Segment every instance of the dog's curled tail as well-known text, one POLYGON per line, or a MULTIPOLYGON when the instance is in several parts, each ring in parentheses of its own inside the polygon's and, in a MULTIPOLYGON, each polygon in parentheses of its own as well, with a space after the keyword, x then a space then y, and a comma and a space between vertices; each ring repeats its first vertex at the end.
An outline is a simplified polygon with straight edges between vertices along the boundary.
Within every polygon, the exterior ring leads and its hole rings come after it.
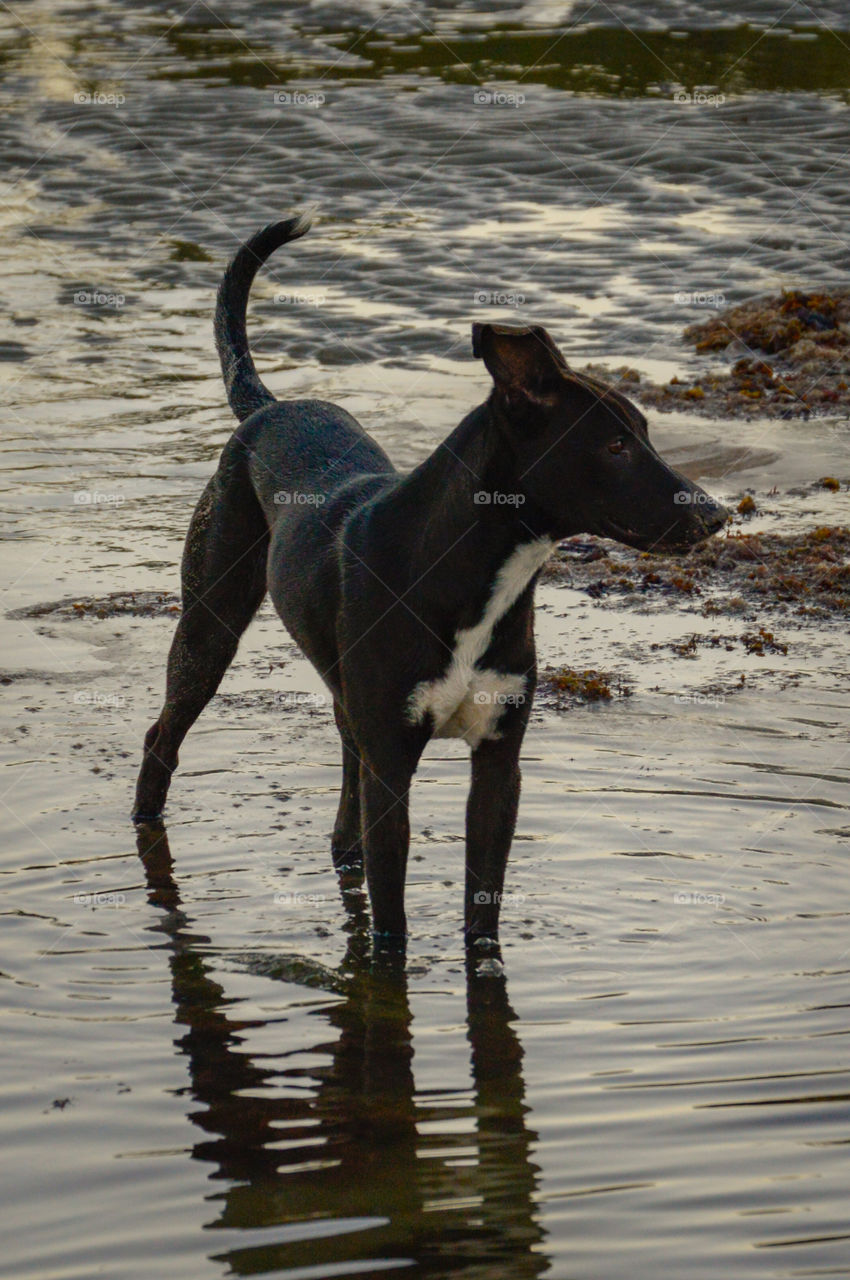
POLYGON ((274 397, 263 384, 259 377, 249 350, 246 327, 246 311, 250 287, 259 268, 278 247, 304 235, 311 227, 312 217, 308 211, 300 215, 266 226, 241 246, 226 269, 218 291, 214 325, 216 343, 229 402, 238 420, 243 421, 255 411, 275 401, 274 397))

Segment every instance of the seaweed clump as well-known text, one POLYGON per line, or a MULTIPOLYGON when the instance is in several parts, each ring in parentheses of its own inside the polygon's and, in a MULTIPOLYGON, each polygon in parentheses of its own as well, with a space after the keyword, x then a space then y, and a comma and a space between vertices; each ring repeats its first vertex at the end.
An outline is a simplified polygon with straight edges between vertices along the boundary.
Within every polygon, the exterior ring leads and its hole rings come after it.
POLYGON ((554 669, 550 668, 541 673, 538 686, 543 694, 547 693, 554 696, 558 704, 586 705, 590 703, 611 701, 615 697, 623 698, 631 696, 632 690, 619 677, 593 669, 578 670, 566 666, 554 669))
POLYGON ((638 552, 594 539, 578 538, 566 541, 543 571, 546 578, 566 583, 600 601, 624 596, 633 605, 637 598, 673 596, 704 600, 702 612, 707 615, 763 610, 796 613, 801 616, 825 617, 846 615, 850 608, 850 528, 841 525, 817 527, 791 535, 771 533, 730 533, 724 538, 714 538, 689 552, 685 561, 681 556, 638 552))
POLYGON ((764 416, 787 418, 840 412, 850 406, 850 289, 788 291, 777 296, 761 297, 725 309, 685 328, 683 337, 702 356, 728 351, 734 362, 729 369, 710 369, 689 378, 672 377, 665 385, 654 383, 630 367, 613 370, 593 365, 585 371, 619 387, 646 406, 666 411, 686 408, 703 416, 745 418, 764 416))
POLYGON ((795 360, 811 355, 810 345, 831 352, 850 352, 850 290, 805 292, 798 290, 783 290, 778 297, 759 298, 728 308, 704 321, 689 325, 684 332, 685 339, 694 343, 699 354, 726 349, 733 342, 742 342, 747 348, 795 360), (800 343, 807 344, 805 350, 794 353, 800 343))

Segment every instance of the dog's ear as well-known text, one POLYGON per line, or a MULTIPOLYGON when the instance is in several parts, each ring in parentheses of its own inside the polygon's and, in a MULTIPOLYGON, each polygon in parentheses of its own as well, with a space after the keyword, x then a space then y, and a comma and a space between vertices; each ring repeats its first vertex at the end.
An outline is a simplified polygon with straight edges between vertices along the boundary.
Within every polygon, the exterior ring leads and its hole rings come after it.
POLYGON ((472 330, 473 355, 482 358, 498 389, 509 395, 522 395, 532 400, 540 400, 553 392, 567 370, 566 361, 545 329, 540 326, 517 326, 474 323, 472 330))

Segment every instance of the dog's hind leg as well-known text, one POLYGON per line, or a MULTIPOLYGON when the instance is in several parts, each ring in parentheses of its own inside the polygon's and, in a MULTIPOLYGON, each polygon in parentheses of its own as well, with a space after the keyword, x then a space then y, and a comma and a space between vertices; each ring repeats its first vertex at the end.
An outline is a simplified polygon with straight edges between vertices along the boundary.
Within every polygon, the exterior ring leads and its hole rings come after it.
POLYGON ((183 607, 168 659, 165 702, 160 716, 145 736, 143 761, 137 785, 134 815, 136 822, 160 817, 183 738, 216 691, 246 629, 264 597, 266 589, 266 565, 269 537, 267 525, 244 466, 226 450, 219 468, 199 501, 187 535, 182 565, 183 607))
POLYGON ((332 838, 332 853, 335 870, 351 870, 362 865, 363 852, 362 843, 359 775, 361 762, 360 753, 341 703, 334 699, 334 713, 342 744, 342 780, 339 807, 332 838))

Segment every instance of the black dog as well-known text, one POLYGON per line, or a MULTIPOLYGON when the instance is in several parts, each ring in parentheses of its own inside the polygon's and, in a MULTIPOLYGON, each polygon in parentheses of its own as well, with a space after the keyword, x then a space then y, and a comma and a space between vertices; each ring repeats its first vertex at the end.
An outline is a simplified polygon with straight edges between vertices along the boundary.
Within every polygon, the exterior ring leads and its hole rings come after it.
POLYGON ((229 441, 191 521, 182 564, 183 610, 169 656, 165 706, 146 736, 134 817, 140 823, 160 816, 182 740, 214 693, 267 589, 283 622, 330 689, 343 746, 343 778, 332 848, 338 869, 364 859, 375 933, 399 940, 405 937, 404 889, 409 840, 408 791, 421 754, 430 737, 463 737, 472 750, 472 778, 467 810, 465 914, 466 941, 496 937, 501 893, 520 795, 519 755, 536 683, 533 604, 536 575, 559 539, 586 531, 642 548, 685 549, 723 526, 728 512, 664 462, 649 443, 645 420, 635 406, 609 387, 571 371, 544 328, 474 324, 473 353, 482 358, 495 383, 488 398, 410 475, 399 475, 386 455, 345 410, 318 400, 278 402, 261 383, 249 353, 245 323, 248 293, 257 269, 275 249, 307 232, 309 220, 294 218, 264 228, 236 253, 220 285, 214 329, 230 402, 241 424, 229 441))

